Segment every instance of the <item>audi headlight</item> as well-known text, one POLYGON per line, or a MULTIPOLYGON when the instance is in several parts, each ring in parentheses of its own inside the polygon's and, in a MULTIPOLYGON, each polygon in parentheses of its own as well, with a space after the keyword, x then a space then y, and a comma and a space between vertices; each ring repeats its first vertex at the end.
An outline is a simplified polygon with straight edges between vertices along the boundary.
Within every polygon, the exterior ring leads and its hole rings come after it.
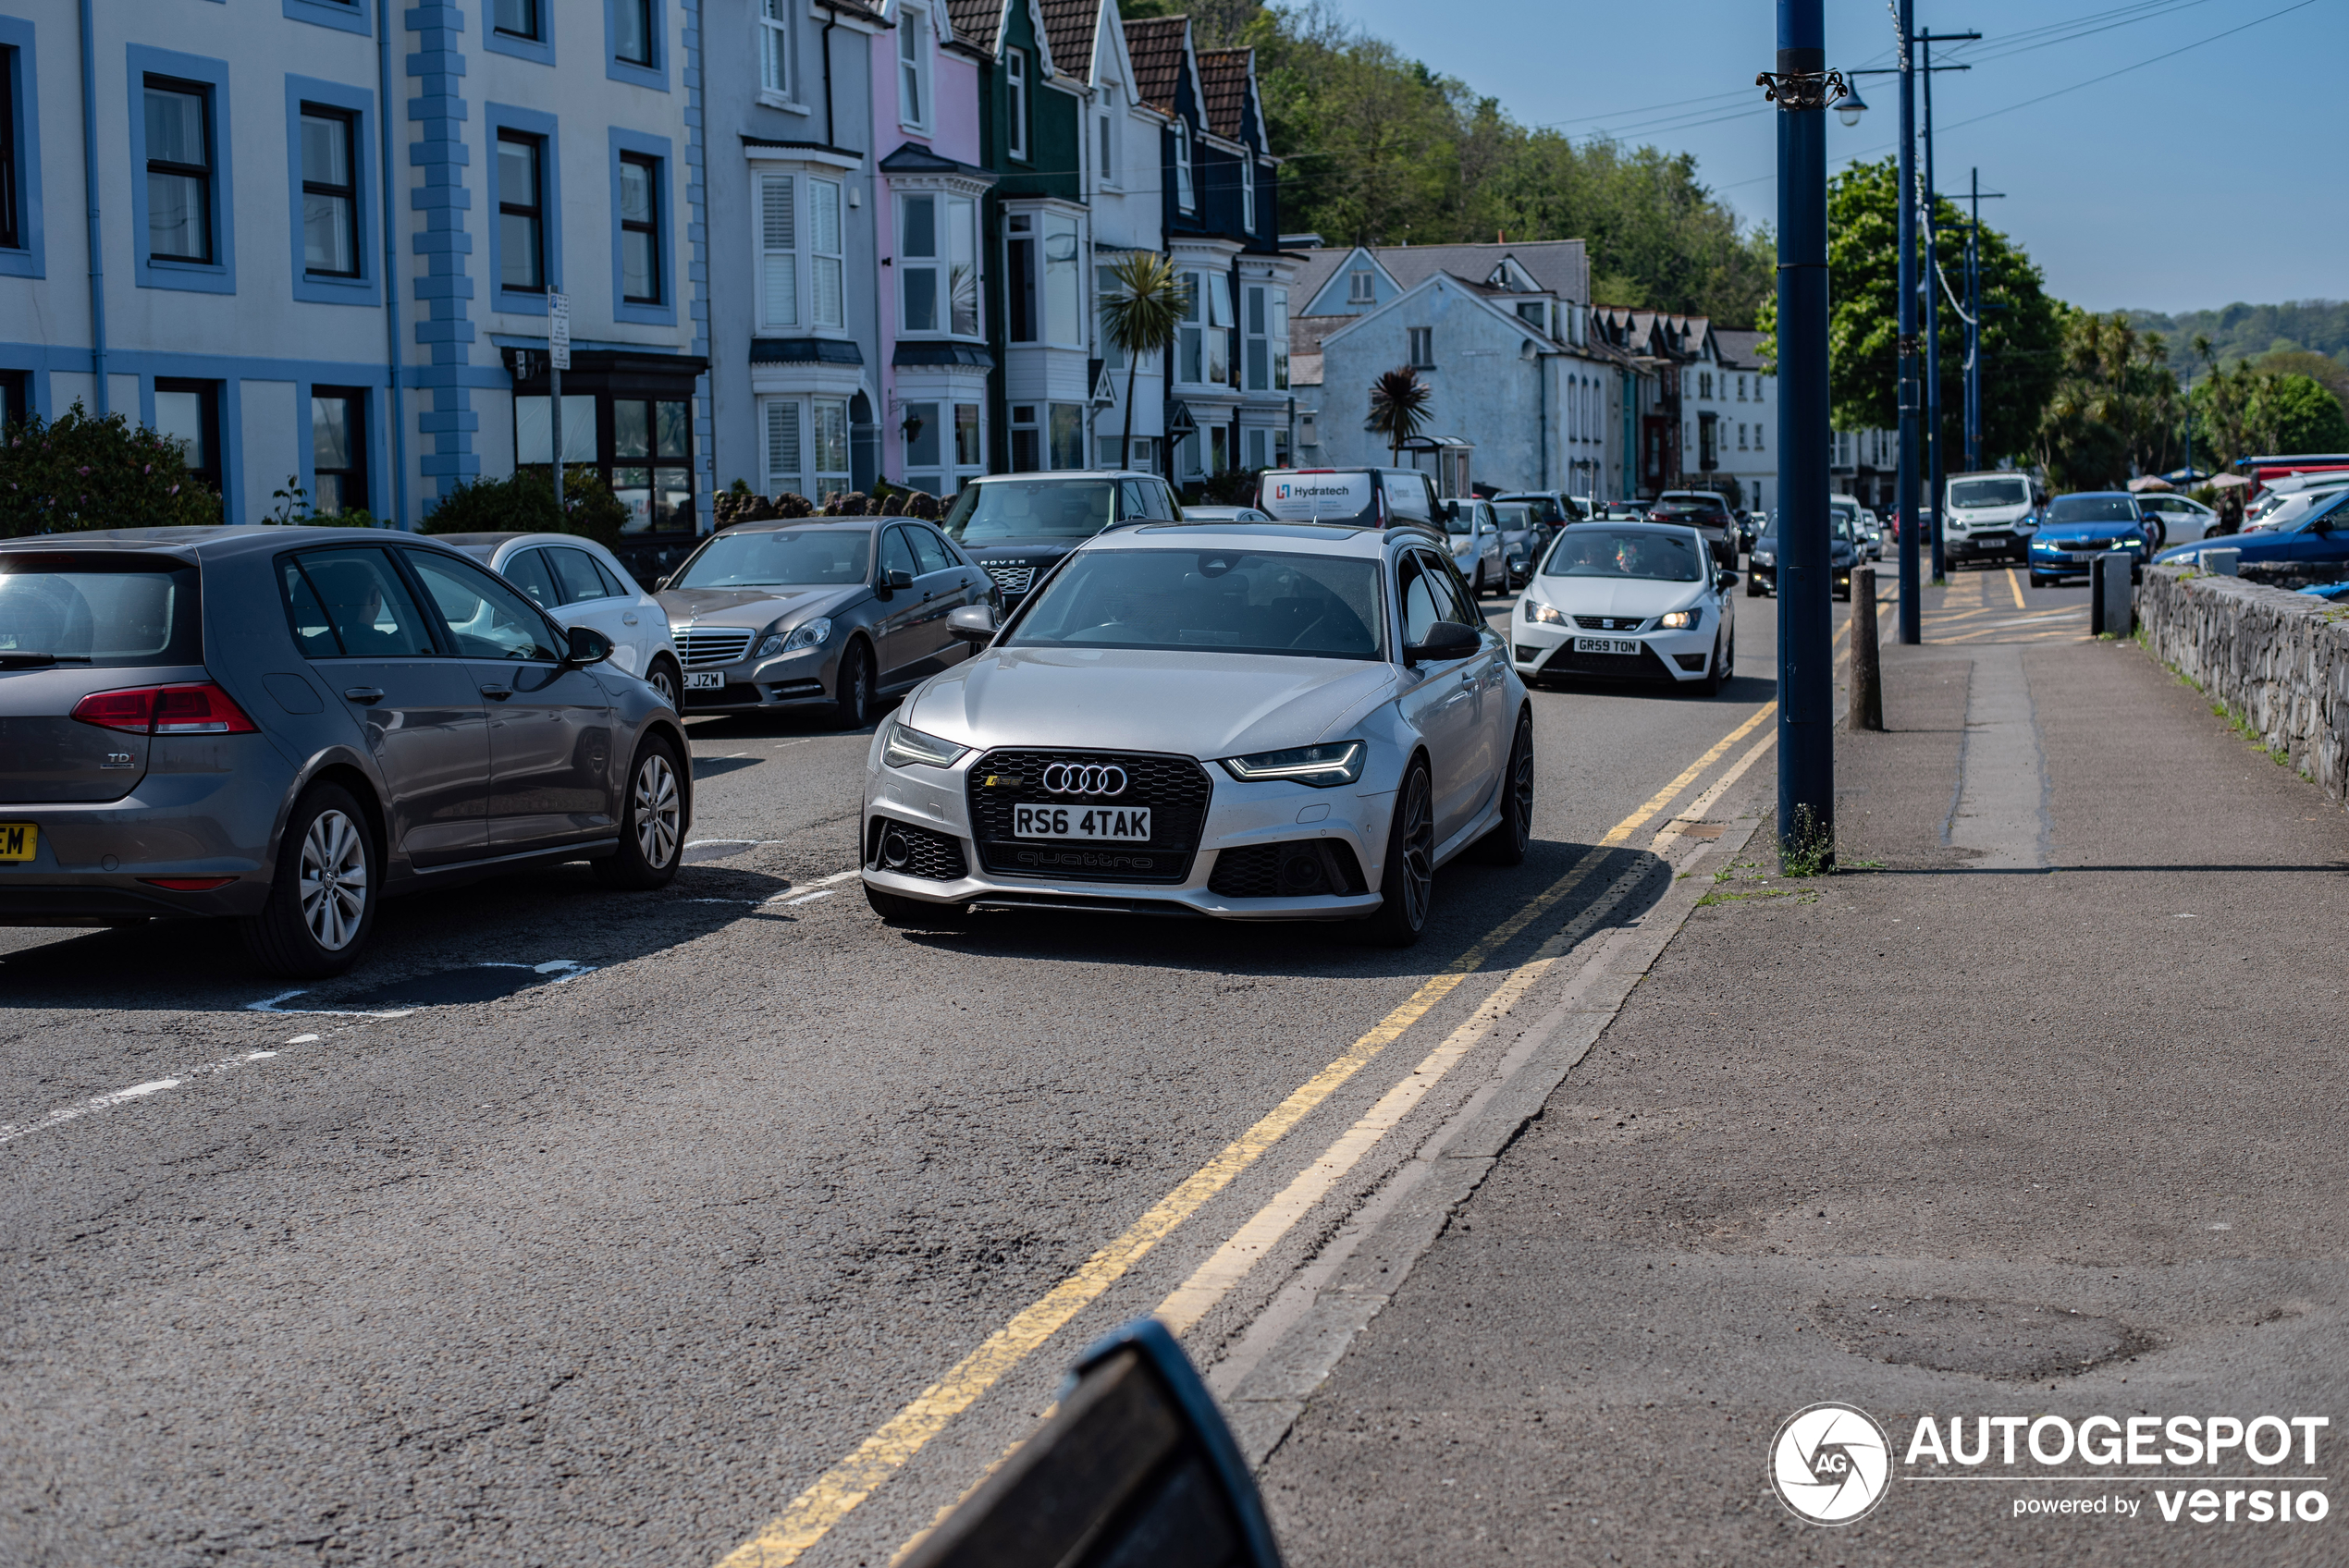
POLYGON ((1566 624, 1566 616, 1555 606, 1528 598, 1523 601, 1523 619, 1530 623, 1543 623, 1562 626, 1566 624))
POLYGON ((1223 759, 1222 765, 1234 778, 1245 781, 1288 780, 1323 789, 1358 782, 1367 755, 1367 742, 1357 740, 1335 743, 1326 743, 1223 759))
POLYGON ((883 761, 891 766, 901 767, 916 764, 941 768, 951 766, 971 749, 915 729, 892 719, 883 749, 883 761))
POLYGON ((1699 618, 1699 611, 1692 609, 1667 613, 1660 618, 1659 628, 1665 630, 1685 630, 1696 624, 1699 618))

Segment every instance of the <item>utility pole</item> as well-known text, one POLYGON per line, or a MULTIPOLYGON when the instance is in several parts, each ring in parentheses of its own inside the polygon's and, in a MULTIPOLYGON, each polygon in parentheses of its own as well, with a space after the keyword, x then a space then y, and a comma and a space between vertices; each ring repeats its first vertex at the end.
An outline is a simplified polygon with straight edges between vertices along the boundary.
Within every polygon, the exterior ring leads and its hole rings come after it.
POLYGON ((2002 198, 2004 193, 1980 191, 1977 167, 1970 171, 1969 199, 1972 214, 1966 239, 1967 347, 1965 394, 1965 432, 1967 471, 1979 472, 1984 468, 1981 392, 1981 325, 1984 309, 1981 289, 1979 201, 2002 198))
POLYGON ((1777 307, 1780 391, 1779 713, 1778 831, 1782 860, 1799 855, 1823 867, 1832 864, 1834 839, 1833 701, 1830 606, 1828 298, 1825 111, 1848 91, 1841 76, 1826 68, 1823 0, 1778 0, 1777 69, 1757 79, 1777 108, 1777 307))
POLYGON ((1924 210, 1925 339, 1925 466, 1934 520, 1932 533, 1932 577, 1937 586, 1948 578, 1945 545, 1946 432, 1942 415, 1938 351, 1939 277, 1937 253, 1937 190, 1935 179, 1931 77, 1937 70, 1969 69, 1965 65, 1933 67, 1929 56, 1934 42, 1979 41, 1979 32, 1937 34, 1928 31, 1916 37, 1922 47, 1925 165, 1921 202, 1924 210))
POLYGON ((1912 646, 1922 643, 1919 544, 1920 518, 1916 235, 1915 103, 1913 62, 1912 53, 1913 0, 1896 0, 1899 92, 1898 213, 1897 222, 1898 266, 1897 290, 1899 458, 1896 499, 1900 523, 1899 545, 1900 606, 1899 641, 1912 646))

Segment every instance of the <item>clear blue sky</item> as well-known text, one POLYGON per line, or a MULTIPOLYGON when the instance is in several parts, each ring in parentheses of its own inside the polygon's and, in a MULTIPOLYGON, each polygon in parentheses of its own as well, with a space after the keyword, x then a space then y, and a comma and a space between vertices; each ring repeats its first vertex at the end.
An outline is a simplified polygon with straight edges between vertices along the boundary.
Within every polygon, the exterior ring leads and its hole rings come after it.
MULTIPOLYGON (((2349 55, 2349 5, 2322 0, 1916 0, 1919 31, 1985 33, 1983 43, 1937 48, 1936 64, 1974 60, 1974 69, 1934 78, 1937 184, 1947 193, 1963 189, 1971 165, 2006 200, 1983 204, 1985 222, 2013 236, 2043 268, 2051 292, 2083 307, 2173 311, 2349 294, 2349 203, 2341 200, 2345 124, 2338 71, 2349 55), (2105 81, 2088 80, 2167 55, 2105 81)), ((1776 6, 1754 0, 1335 0, 1349 20, 1501 102, 1519 121, 1695 153, 1701 178, 1747 218, 1768 223, 1776 214, 1774 126, 1751 80, 1773 60, 1776 6)), ((1884 0, 1826 0, 1830 64, 1845 67, 1892 64, 1892 21, 1884 0)), ((1895 79, 1871 76, 1859 82, 1872 110, 1854 129, 1829 122, 1829 165, 1889 153, 1898 139, 1895 79)))

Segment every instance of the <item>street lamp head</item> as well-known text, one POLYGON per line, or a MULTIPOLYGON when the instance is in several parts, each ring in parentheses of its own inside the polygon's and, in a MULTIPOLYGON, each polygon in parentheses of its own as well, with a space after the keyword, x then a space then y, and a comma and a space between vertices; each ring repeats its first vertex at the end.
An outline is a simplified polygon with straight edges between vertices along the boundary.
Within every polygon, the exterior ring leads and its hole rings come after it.
POLYGON ((1842 123, 1847 127, 1856 127, 1867 107, 1856 86, 1852 85, 1847 88, 1844 95, 1834 106, 1842 123))

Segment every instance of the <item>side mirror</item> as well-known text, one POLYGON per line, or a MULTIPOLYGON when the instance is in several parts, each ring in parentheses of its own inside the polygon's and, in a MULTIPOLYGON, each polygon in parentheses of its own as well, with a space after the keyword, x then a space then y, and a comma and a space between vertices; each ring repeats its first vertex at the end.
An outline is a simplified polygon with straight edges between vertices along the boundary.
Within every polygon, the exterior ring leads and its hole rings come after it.
POLYGON ((878 586, 885 591, 912 588, 914 582, 913 573, 902 569, 891 569, 883 571, 878 586))
POLYGON ((1719 573, 1717 586, 1724 590, 1735 586, 1740 580, 1740 573, 1733 571, 1724 571, 1719 573))
POLYGON ((1459 514, 1458 503, 1455 501, 1445 503, 1445 513, 1446 521, 1457 521, 1459 514))
POLYGON ((576 626, 567 629, 567 663, 575 666, 592 665, 609 659, 614 652, 614 643, 609 636, 590 627, 576 626))
POLYGON ((1473 627, 1457 621, 1440 620, 1431 625, 1423 641, 1415 644, 1405 644, 1402 661, 1408 667, 1422 662, 1441 662, 1469 655, 1481 645, 1481 635, 1473 627))
POLYGON ((665 591, 670 587, 673 578, 673 574, 660 577, 656 581, 653 591, 657 593, 665 591))
POLYGON ((985 604, 956 607, 948 616, 947 628, 950 637, 981 647, 992 641, 997 630, 993 609, 985 604))

